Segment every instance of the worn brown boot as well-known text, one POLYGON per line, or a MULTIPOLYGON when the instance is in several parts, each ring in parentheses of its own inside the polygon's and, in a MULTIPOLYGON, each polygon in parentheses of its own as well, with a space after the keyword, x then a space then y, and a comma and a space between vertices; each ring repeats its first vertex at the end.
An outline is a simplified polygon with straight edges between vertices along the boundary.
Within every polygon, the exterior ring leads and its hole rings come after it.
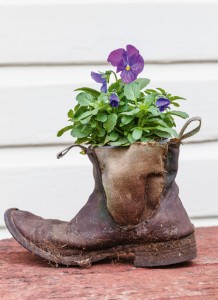
POLYGON ((177 139, 161 142, 135 143, 128 147, 112 147, 86 148, 80 145, 73 145, 58 154, 58 158, 62 157, 73 147, 80 146, 88 156, 93 165, 93 171, 95 182, 95 187, 86 204, 70 222, 65 222, 57 220, 44 219, 28 212, 15 209, 6 210, 5 217, 6 225, 13 236, 20 244, 30 251, 47 260, 58 264, 88 266, 92 263, 107 258, 133 258, 135 266, 141 267, 169 265, 191 260, 196 257, 196 247, 194 229, 178 196, 178 188, 175 182, 178 166, 178 159, 181 140, 196 133, 200 129, 200 125, 187 134, 183 134, 188 124, 194 120, 200 121, 200 118, 195 118, 188 121, 177 139))

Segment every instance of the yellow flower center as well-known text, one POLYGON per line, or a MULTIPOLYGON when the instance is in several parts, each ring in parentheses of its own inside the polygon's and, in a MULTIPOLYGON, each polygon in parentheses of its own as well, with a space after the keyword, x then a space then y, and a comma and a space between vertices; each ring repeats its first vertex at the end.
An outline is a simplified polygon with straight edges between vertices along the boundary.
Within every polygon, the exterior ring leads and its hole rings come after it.
POLYGON ((126 67, 127 72, 128 71, 130 70, 130 66, 128 64, 126 67))

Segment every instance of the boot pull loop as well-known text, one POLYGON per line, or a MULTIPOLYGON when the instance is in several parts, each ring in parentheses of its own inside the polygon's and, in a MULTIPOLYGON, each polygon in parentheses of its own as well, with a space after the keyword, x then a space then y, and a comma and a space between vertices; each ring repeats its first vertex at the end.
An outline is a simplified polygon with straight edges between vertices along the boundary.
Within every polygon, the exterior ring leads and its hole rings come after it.
POLYGON ((87 153, 89 149, 89 148, 86 147, 78 144, 74 144, 66 148, 57 154, 57 159, 60 159, 61 158, 68 153, 69 150, 74 147, 79 147, 83 150, 86 155, 87 153))
POLYGON ((201 118, 199 117, 193 117, 191 118, 185 123, 180 132, 178 136, 178 139, 181 141, 194 135, 200 130, 201 126, 201 118), (186 130, 190 123, 195 122, 193 121, 198 121, 199 123, 199 125, 197 127, 190 131, 184 134, 185 130, 186 130))

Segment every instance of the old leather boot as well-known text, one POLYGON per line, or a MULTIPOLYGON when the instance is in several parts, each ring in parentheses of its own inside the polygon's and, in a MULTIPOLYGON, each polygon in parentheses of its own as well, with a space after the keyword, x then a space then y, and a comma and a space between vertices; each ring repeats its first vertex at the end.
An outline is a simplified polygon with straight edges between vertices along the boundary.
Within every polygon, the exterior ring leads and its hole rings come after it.
POLYGON ((58 154, 58 158, 62 157, 73 147, 80 146, 88 156, 93 165, 93 171, 95 182, 95 187, 86 204, 70 222, 55 220, 44 219, 29 212, 13 209, 6 210, 5 221, 10 232, 17 241, 28 250, 45 259, 54 263, 68 265, 88 266, 92 263, 107 258, 134 258, 134 265, 140 267, 169 265, 190 260, 196 257, 196 249, 194 229, 178 196, 178 187, 175 182, 178 166, 178 157, 181 140, 195 134, 200 128, 201 118, 193 118, 186 123, 178 138, 160 143, 156 142, 142 143, 135 143, 128 147, 110 147, 88 148, 78 145, 73 145, 58 154), (200 122, 199 126, 190 132, 183 135, 186 128, 193 120, 200 122))

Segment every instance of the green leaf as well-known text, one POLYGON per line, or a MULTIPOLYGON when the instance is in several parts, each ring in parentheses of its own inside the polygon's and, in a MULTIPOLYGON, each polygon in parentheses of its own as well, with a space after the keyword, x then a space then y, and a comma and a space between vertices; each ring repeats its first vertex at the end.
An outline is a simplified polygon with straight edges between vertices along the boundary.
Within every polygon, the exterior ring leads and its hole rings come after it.
POLYGON ((106 135, 106 136, 102 145, 108 144, 109 141, 110 143, 110 139, 109 135, 106 135))
MULTIPOLYGON (((160 125, 164 127, 169 127, 169 126, 165 121, 164 119, 160 119, 155 117, 153 118, 149 118, 147 123, 151 124, 155 124, 160 125)), ((172 127, 171 125, 170 127, 172 127)))
POLYGON ((124 145, 128 143, 128 139, 124 137, 120 138, 116 141, 114 142, 109 142, 109 145, 114 146, 119 146, 124 145))
POLYGON ((181 111, 176 111, 172 110, 167 113, 168 114, 178 116, 184 119, 188 118, 190 116, 186 113, 181 111))
POLYGON ((71 125, 67 126, 58 131, 57 136, 59 137, 63 135, 63 133, 64 133, 69 130, 73 128, 74 126, 75 125, 71 125))
POLYGON ((114 112, 113 114, 109 115, 107 121, 103 124, 105 125, 103 125, 105 129, 107 132, 111 132, 114 128, 117 122, 117 116, 114 112))
POLYGON ((145 96, 144 100, 144 104, 145 104, 147 108, 154 102, 155 98, 155 94, 153 93, 150 94, 145 96))
POLYGON ((124 105, 119 105, 118 109, 118 113, 121 113, 127 111, 129 106, 128 105, 127 103, 124 103, 124 105))
POLYGON ((134 130, 132 134, 133 138, 136 140, 140 139, 142 135, 142 129, 141 128, 138 128, 134 129, 134 130))
POLYGON ((178 135, 177 132, 173 129, 168 127, 164 127, 159 125, 155 127, 157 130, 169 133, 175 137, 179 136, 178 135))
POLYGON ((161 95, 166 95, 166 91, 164 89, 160 88, 155 88, 158 90, 163 94, 161 95))
POLYGON ((118 139, 119 135, 115 132, 111 132, 109 136, 110 141, 116 141, 118 139))
POLYGON ((140 87, 138 83, 136 82, 131 82, 131 83, 126 85, 124 88, 124 93, 126 97, 128 100, 132 100, 134 101, 139 98, 141 94, 140 89, 140 87))
POLYGON ((73 119, 74 115, 74 113, 72 109, 70 109, 68 113, 68 118, 73 119))
POLYGON ((121 122, 124 126, 125 125, 129 124, 134 118, 134 116, 132 116, 124 115, 123 117, 122 115, 121 122))
POLYGON ((167 125, 169 127, 176 127, 176 124, 175 124, 173 116, 172 116, 169 114, 161 114, 160 116, 163 121, 164 119, 164 121, 167 125))
POLYGON ((180 107, 180 104, 176 102, 172 102, 170 103, 176 107, 180 107))
POLYGON ((93 128, 95 128, 96 127, 98 123, 94 120, 92 119, 90 122, 90 126, 93 128))
POLYGON ((144 88, 150 83, 150 79, 144 78, 139 78, 134 82, 137 82, 139 84, 140 90, 144 88))
POLYGON ((129 116, 136 115, 140 110, 141 109, 138 108, 134 109, 130 111, 121 113, 121 115, 125 115, 129 116))
POLYGON ((110 85, 108 88, 109 93, 110 92, 114 91, 114 90, 118 92, 121 91, 122 86, 123 88, 123 84, 120 78, 119 80, 118 80, 110 85))
POLYGON ((151 140, 151 138, 143 137, 141 137, 140 141, 143 142, 147 142, 151 140))
POLYGON ((179 100, 185 100, 187 99, 179 96, 173 96, 169 98, 170 101, 179 100))
POLYGON ((154 106, 150 106, 147 110, 154 116, 156 116, 160 115, 160 112, 158 108, 154 106))
POLYGON ((157 119, 154 121, 158 122, 156 123, 164 127, 169 127, 169 126, 164 120, 160 119, 155 118, 157 119))
POLYGON ((89 106, 90 102, 90 100, 91 102, 93 98, 92 95, 91 95, 87 93, 81 92, 83 93, 79 93, 76 98, 76 99, 80 105, 81 106, 89 106))
POLYGON ((98 113, 98 109, 97 108, 91 111, 86 111, 79 116, 78 119, 79 120, 81 120, 87 118, 88 116, 95 115, 98 113))
POLYGON ((82 132, 88 135, 92 132, 92 129, 89 125, 85 124, 87 125, 83 125, 82 128, 82 132))
POLYGON ((97 102, 102 104, 103 102, 103 104, 108 102, 108 96, 105 94, 103 93, 99 95, 97 101, 97 102))
POLYGON ((79 116, 78 115, 78 120, 81 120, 86 118, 91 115, 92 115, 92 111, 86 111, 83 113, 79 116))
POLYGON ((98 108, 94 108, 96 109, 92 110, 92 115, 96 115, 97 114, 99 109, 98 108))
POLYGON ((157 91, 153 89, 146 89, 145 92, 146 93, 148 94, 153 93, 156 95, 157 93, 157 91))
POLYGON ((75 91, 82 91, 90 94, 96 98, 100 95, 100 92, 94 89, 86 87, 81 88, 75 89, 75 91))
POLYGON ((95 120, 102 122, 106 122, 107 119, 107 115, 102 113, 99 113, 95 118, 95 120))
POLYGON ((98 136, 100 137, 104 137, 106 132, 104 128, 98 128, 98 136))
POLYGON ((129 133, 127 136, 128 139, 130 143, 134 143, 136 141, 133 137, 132 134, 129 133))
MULTIPOLYGON (((87 137, 83 137, 85 138, 76 138, 78 139, 74 142, 77 144, 80 144, 87 143, 87 137)), ((80 152, 81 154, 83 153, 81 152, 80 152)))
POLYGON ((83 113, 87 111, 87 108, 85 107, 81 107, 79 106, 81 105, 77 104, 74 109, 74 119, 77 120, 82 114, 83 113))
POLYGON ((81 124, 88 124, 90 122, 91 116, 89 116, 86 118, 81 120, 81 124))
POLYGON ((86 137, 89 135, 90 131, 83 129, 83 126, 81 125, 80 125, 76 126, 76 127, 72 129, 71 134, 73 137, 81 138, 86 137))
POLYGON ((165 138, 170 138, 171 136, 171 134, 166 132, 163 132, 158 130, 154 130, 153 133, 157 135, 158 137, 165 138))

